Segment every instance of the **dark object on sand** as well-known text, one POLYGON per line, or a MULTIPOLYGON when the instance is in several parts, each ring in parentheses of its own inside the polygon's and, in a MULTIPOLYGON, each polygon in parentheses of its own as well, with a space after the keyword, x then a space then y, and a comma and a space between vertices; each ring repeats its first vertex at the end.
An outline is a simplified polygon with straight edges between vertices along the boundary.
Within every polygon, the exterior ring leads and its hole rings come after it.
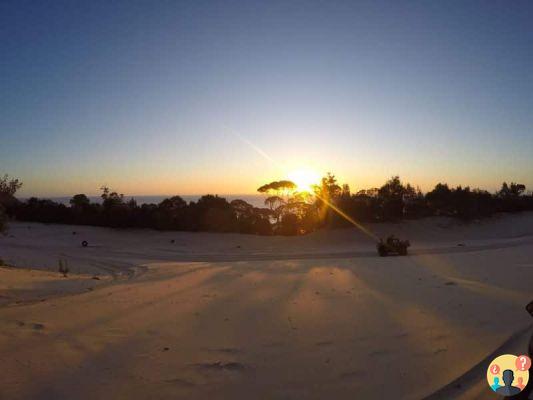
POLYGON ((394 254, 403 256, 407 254, 407 249, 410 245, 409 240, 401 240, 397 238, 393 235, 389 235, 386 240, 380 239, 376 246, 379 256, 383 257, 394 254))
POLYGON ((174 244, 175 243, 175 239, 171 239, 170 242, 170 243, 174 244))
POLYGON ((81 241, 83 242, 81 243, 83 247, 87 247, 88 246, 88 242, 84 240, 85 241, 81 241))
POLYGON ((76 231, 72 231, 72 235, 76 235, 78 233, 76 231))
POLYGON ((67 277, 69 270, 68 264, 66 260, 61 260, 60 258, 59 262, 59 266, 58 271, 64 276, 62 277, 67 277))

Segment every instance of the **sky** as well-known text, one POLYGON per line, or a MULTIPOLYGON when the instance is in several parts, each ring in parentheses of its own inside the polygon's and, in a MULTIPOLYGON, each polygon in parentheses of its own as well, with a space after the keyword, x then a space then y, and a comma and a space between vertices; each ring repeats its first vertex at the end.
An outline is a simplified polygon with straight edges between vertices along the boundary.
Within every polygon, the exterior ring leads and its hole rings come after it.
POLYGON ((19 196, 65 196, 77 193, 96 194, 103 184, 128 195, 193 194, 253 194, 261 184, 287 177, 293 170, 308 169, 323 174, 329 170, 355 190, 379 186, 393 174, 428 191, 438 182, 496 190, 504 180, 521 182, 533 190, 533 3, 525 1, 442 2, 322 1, 25 1, 0 1, 0 174, 7 173, 25 182, 19 196))

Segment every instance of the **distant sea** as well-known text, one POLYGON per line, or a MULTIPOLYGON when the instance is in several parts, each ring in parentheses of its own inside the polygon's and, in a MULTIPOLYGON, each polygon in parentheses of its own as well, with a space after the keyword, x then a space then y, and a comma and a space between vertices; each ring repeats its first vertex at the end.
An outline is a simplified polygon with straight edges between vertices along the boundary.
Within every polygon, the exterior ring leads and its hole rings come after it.
MULTIPOLYGON (((260 195, 218 195, 229 201, 236 199, 241 199, 251 204, 256 207, 265 207, 264 202, 266 196, 260 195)), ((157 204, 167 198, 172 197, 171 195, 163 196, 128 196, 124 195, 125 200, 132 198, 136 200, 138 205, 147 204, 157 204)), ((41 199, 48 199, 61 204, 69 205, 69 202, 72 196, 68 197, 38 197, 41 199)), ((196 201, 202 196, 200 195, 182 195, 181 197, 187 202, 196 201)), ((102 200, 100 196, 88 196, 91 202, 97 203, 101 203, 102 200)), ((28 198, 23 198, 19 200, 25 201, 28 198)))

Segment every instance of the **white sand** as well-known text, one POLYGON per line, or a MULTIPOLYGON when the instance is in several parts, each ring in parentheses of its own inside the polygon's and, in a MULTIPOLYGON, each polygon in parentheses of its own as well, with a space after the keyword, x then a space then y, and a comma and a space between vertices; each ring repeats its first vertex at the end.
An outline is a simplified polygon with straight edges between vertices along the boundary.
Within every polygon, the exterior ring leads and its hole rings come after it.
POLYGON ((304 237, 260 237, 247 235, 114 230, 102 228, 18 223, 11 225, 10 236, 0 238, 0 257, 9 265, 43 270, 0 269, 0 399, 283 399, 304 398, 417 399, 429 396, 461 376, 461 381, 437 393, 433 398, 495 398, 484 384, 485 365, 476 365, 503 344, 508 352, 524 352, 532 321, 523 308, 533 297, 533 213, 503 216, 467 225, 440 218, 396 224, 368 225, 379 236, 390 232, 411 239, 413 256, 377 258, 373 241, 354 230, 323 231, 304 237), (56 274, 58 258, 67 259, 73 273, 68 279, 56 274), (80 241, 88 239, 90 246, 82 249, 80 241))

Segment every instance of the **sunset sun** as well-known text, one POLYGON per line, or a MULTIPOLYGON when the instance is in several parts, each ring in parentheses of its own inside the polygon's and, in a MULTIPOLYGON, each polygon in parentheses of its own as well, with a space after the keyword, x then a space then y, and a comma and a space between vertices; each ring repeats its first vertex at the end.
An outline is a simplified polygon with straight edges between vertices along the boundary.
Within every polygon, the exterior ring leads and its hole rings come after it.
POLYGON ((320 174, 310 169, 299 169, 293 171, 288 174, 288 179, 295 183, 297 186, 297 190, 301 192, 313 192, 313 186, 320 182, 320 174))

